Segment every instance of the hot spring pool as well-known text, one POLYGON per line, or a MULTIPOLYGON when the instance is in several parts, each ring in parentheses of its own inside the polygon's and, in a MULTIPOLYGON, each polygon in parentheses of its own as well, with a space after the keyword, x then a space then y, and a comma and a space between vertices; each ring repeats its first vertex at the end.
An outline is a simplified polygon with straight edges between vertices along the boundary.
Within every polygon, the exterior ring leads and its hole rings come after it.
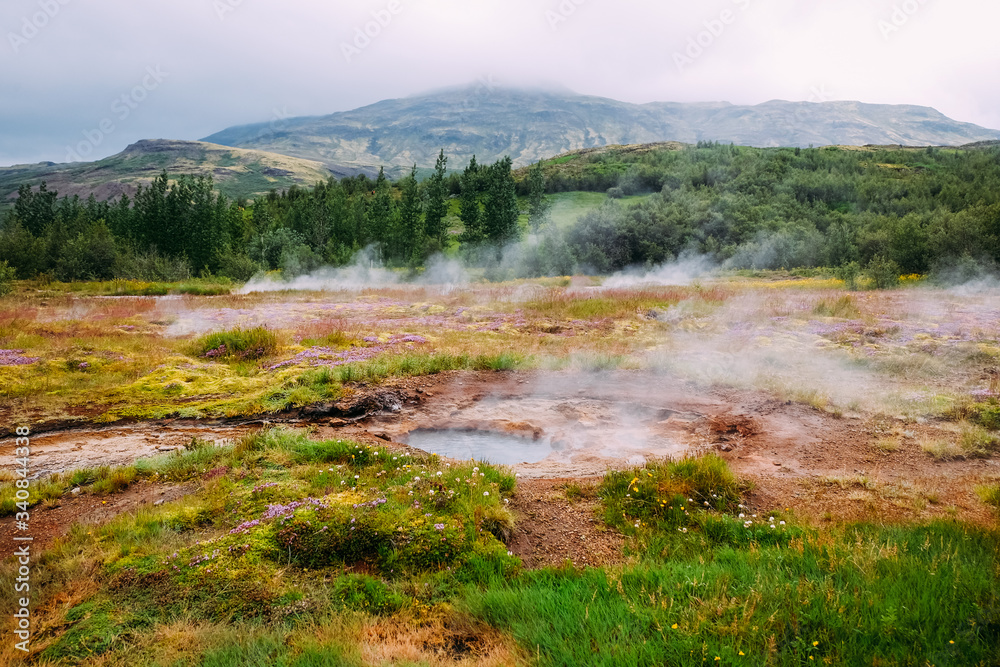
POLYGON ((535 463, 544 459, 558 449, 547 439, 536 440, 488 431, 453 429, 419 429, 409 433, 400 440, 406 444, 425 451, 460 460, 474 459, 500 465, 514 465, 522 463, 535 463))

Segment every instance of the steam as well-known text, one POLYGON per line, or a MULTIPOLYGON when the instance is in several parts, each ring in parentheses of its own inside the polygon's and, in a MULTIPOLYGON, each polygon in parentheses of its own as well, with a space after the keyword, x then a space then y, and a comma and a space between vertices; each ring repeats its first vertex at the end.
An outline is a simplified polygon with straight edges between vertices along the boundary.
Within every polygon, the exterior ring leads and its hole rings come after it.
POLYGON ((651 270, 629 269, 612 275, 603 282, 603 287, 614 288, 629 288, 639 286, 685 286, 712 275, 716 269, 714 263, 708 256, 693 254, 683 254, 675 261, 665 263, 651 270))
POLYGON ((352 263, 344 268, 324 267, 310 273, 288 279, 272 274, 256 275, 240 289, 238 293, 245 294, 264 292, 299 291, 356 291, 366 289, 375 289, 410 284, 425 286, 440 286, 446 291, 468 284, 470 280, 466 269, 460 262, 438 255, 432 257, 423 273, 409 277, 403 272, 386 268, 378 258, 374 248, 367 248, 356 255, 352 263))

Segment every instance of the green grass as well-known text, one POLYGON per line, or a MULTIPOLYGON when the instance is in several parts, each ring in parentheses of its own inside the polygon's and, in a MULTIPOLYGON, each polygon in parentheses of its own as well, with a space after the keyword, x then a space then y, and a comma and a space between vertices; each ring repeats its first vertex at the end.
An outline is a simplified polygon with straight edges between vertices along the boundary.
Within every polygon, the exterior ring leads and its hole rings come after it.
POLYGON ((810 665, 907 665, 940 664, 993 665, 1000 652, 1000 601, 997 569, 998 543, 997 534, 949 523, 917 527, 846 526, 821 534, 813 532, 786 545, 718 546, 701 534, 666 533, 651 541, 640 564, 620 570, 544 570, 512 580, 494 579, 487 588, 468 591, 464 603, 470 614, 510 633, 544 665, 810 665))
MULTIPOLYGON (((435 456, 413 456, 343 440, 314 441, 301 432, 273 429, 252 433, 226 447, 194 439, 184 451, 142 461, 130 471, 98 470, 67 474, 65 482, 115 485, 114 479, 201 480, 196 493, 173 503, 120 516, 105 526, 79 527, 38 561, 40 633, 32 646, 48 664, 293 665, 361 665, 362 626, 384 623, 410 630, 443 622, 462 628, 493 628, 516 642, 529 665, 860 664, 899 665, 948 664, 993 665, 1000 649, 1000 537, 997 532, 950 523, 909 526, 845 525, 820 529, 796 525, 792 513, 756 511, 751 527, 743 523, 745 487, 719 456, 655 462, 641 468, 608 473, 598 487, 566 486, 567 497, 601 497, 609 524, 630 534, 627 565, 581 570, 569 566, 526 573, 506 550, 514 524, 503 500, 515 491, 515 478, 505 469, 482 464, 447 465, 435 456)), ((445 664, 458 658, 428 653, 420 664, 445 664)), ((8 562, 0 570, 0 587, 10 584, 16 572, 8 562)), ((995 486, 979 494, 995 506, 1000 493, 995 486)))
POLYGON ((212 333, 201 337, 194 342, 196 356, 225 360, 254 361, 270 357, 276 354, 279 348, 279 342, 275 333, 264 327, 254 327, 252 328, 238 328, 227 331, 212 333))
POLYGON ((976 492, 984 503, 991 506, 1000 514, 1000 484, 987 484, 976 487, 976 492))
POLYGON ((67 283, 51 282, 44 285, 44 290, 58 293, 69 293, 85 295, 112 296, 161 296, 172 294, 207 296, 227 295, 232 292, 233 284, 229 278, 212 278, 208 279, 197 279, 181 282, 148 282, 119 279, 106 281, 73 282, 67 283))
MULTIPOLYGON (((589 212, 597 209, 609 199, 605 193, 574 191, 550 194, 545 196, 550 204, 549 218, 560 229, 565 229, 575 224, 579 218, 589 212)), ((625 205, 631 202, 645 199, 650 195, 636 195, 621 198, 617 201, 625 205)))

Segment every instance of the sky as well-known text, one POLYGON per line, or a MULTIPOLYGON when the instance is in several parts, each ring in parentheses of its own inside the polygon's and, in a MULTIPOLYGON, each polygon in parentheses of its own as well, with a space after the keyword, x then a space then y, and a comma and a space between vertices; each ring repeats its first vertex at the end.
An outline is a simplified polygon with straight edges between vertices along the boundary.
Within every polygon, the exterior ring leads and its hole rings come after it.
POLYGON ((550 86, 637 103, 654 101, 760 103, 775 99, 810 101, 851 100, 931 106, 955 119, 1000 129, 1000 53, 994 32, 1000 21, 1000 4, 994 0, 512 0, 180 0, 155 2, 128 0, 4 0, 0 5, 0 164, 101 159, 144 137, 196 140, 233 125, 348 110, 375 102, 457 85, 550 86))

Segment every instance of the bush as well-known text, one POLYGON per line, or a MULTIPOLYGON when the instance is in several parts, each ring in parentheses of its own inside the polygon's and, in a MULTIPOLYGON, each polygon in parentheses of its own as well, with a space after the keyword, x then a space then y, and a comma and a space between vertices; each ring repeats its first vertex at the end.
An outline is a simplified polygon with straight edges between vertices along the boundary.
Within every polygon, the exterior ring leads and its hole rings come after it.
POLYGON ((711 509, 722 512, 734 508, 740 501, 740 483, 725 461, 714 453, 704 457, 651 463, 643 468, 608 472, 598 491, 605 504, 605 520, 610 524, 623 528, 638 521, 665 528, 675 528, 694 523, 695 509, 711 509))
POLYGON ((0 296, 4 296, 13 291, 13 282, 16 276, 16 271, 13 267, 9 267, 8 261, 4 260, 0 262, 0 296))
POLYGON ((196 356, 220 360, 230 360, 249 361, 262 359, 272 356, 277 353, 279 346, 277 336, 272 332, 264 327, 255 327, 248 329, 238 328, 227 331, 210 334, 200 338, 195 342, 196 356))
POLYGON ((901 270, 897 263, 881 255, 877 255, 870 262, 867 268, 867 272, 876 289, 892 289, 898 286, 900 277, 901 270))

